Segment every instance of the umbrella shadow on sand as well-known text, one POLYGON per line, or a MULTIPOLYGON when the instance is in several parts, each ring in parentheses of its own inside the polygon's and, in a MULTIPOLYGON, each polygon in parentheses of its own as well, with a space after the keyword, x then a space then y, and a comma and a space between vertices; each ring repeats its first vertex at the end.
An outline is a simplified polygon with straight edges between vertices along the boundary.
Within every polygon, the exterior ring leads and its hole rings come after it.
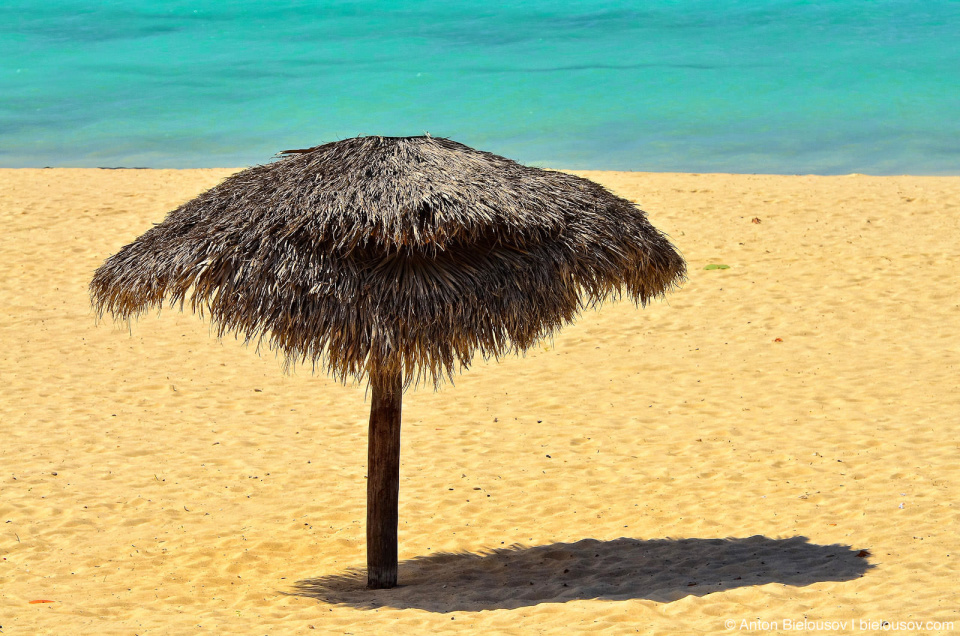
POLYGON ((643 539, 623 538, 603 542, 592 539, 533 547, 513 546, 480 553, 441 553, 407 560, 399 564, 399 587, 391 590, 367 590, 365 569, 351 569, 339 574, 298 581, 290 594, 361 608, 392 607, 401 609, 414 608, 438 613, 503 609, 587 599, 623 600, 644 599, 665 602, 741 587, 777 583, 799 587, 825 581, 845 581, 861 577, 871 566, 866 559, 868 552, 842 545, 816 545, 801 536, 782 539, 755 536, 746 538, 708 539, 643 539))

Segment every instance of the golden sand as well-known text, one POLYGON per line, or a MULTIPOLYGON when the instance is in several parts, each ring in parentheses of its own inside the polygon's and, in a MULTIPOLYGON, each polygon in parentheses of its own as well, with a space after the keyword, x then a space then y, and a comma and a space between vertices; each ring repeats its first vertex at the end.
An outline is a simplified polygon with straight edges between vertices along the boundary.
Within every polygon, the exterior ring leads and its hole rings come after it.
MULTIPOLYGON (((688 259, 691 280, 679 291, 640 311, 629 303, 607 304, 524 357, 481 362, 437 393, 421 389, 405 396, 400 505, 400 589, 367 593, 354 574, 364 563, 366 425, 369 405, 360 386, 344 387, 304 371, 285 377, 276 356, 210 337, 208 323, 172 310, 120 327, 94 321, 85 288, 96 266, 176 206, 217 183, 231 171, 0 170, 0 608, 2 634, 99 634, 738 633, 791 632, 799 621, 847 621, 835 633, 871 633, 860 621, 951 621, 960 632, 960 544, 960 178, 846 177, 582 173, 641 205, 688 259)), ((938 632, 909 626, 896 633, 938 632)))

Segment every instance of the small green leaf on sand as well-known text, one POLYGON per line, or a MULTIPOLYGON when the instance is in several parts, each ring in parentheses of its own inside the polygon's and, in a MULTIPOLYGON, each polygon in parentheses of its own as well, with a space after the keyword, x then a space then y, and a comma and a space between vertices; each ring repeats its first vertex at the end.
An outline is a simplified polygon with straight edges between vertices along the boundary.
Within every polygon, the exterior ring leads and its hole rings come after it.
POLYGON ((703 269, 708 270, 729 269, 730 267, 729 265, 723 264, 709 264, 703 269))

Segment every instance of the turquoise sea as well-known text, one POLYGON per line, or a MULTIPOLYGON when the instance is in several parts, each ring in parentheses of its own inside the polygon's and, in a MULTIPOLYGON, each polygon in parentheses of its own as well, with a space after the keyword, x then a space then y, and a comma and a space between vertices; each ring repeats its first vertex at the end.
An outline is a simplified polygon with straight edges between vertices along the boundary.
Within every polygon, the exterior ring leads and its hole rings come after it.
POLYGON ((0 167, 240 167, 269 161, 274 153, 359 135, 417 135, 429 132, 535 165, 574 169, 771 173, 960 174, 960 0, 711 0, 462 2, 455 0, 380 1, 232 0, 1 0, 0 5, 0 167))

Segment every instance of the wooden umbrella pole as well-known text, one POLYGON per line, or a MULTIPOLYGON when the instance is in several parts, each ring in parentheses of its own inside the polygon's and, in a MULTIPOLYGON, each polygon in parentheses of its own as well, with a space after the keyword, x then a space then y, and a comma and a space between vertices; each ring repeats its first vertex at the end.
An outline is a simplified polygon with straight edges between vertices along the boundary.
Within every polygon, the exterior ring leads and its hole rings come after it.
POLYGON ((367 526, 367 555, 368 589, 392 588, 397 585, 398 554, 397 542, 402 386, 401 370, 394 374, 371 379, 372 397, 368 439, 367 526))

